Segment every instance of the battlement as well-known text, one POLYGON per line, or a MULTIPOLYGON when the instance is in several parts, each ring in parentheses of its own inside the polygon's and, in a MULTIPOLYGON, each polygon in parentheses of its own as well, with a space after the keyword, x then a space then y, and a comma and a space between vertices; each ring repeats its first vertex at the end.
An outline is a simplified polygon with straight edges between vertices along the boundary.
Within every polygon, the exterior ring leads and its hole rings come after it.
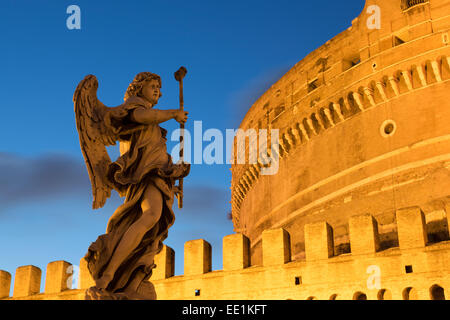
MULTIPOLYGON (((184 247, 184 274, 174 276, 175 252, 167 246, 155 257, 156 268, 151 278, 159 299, 362 299, 441 299, 450 289, 450 241, 435 243, 428 241, 424 214, 418 206, 397 210, 396 216, 399 247, 381 250, 377 219, 368 214, 350 217, 349 226, 351 253, 336 256, 332 226, 325 222, 314 223, 305 225, 305 260, 292 261, 289 232, 281 228, 264 231, 262 237, 262 266, 251 266, 249 257, 250 243, 248 238, 241 234, 233 234, 223 238, 223 270, 211 270, 211 245, 203 239, 188 241, 184 247)), ((84 299, 84 290, 95 284, 87 270, 85 261, 81 258, 78 290, 70 288, 71 264, 62 260, 49 263, 46 272, 44 293, 39 293, 42 271, 34 266, 21 266, 16 270, 13 295, 9 297, 12 275, 5 271, 0 271, 0 299, 84 299)))

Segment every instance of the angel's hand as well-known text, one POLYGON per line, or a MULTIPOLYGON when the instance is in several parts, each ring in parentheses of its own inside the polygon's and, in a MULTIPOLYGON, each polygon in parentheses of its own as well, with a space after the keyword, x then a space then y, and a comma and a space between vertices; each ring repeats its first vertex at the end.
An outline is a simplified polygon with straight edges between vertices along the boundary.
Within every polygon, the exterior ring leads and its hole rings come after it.
POLYGON ((183 193, 179 186, 174 186, 173 188, 175 196, 178 196, 179 195, 183 196, 183 193))
POLYGON ((185 111, 177 110, 175 114, 174 119, 181 124, 185 123, 187 121, 188 115, 187 117, 188 113, 189 112, 185 111))

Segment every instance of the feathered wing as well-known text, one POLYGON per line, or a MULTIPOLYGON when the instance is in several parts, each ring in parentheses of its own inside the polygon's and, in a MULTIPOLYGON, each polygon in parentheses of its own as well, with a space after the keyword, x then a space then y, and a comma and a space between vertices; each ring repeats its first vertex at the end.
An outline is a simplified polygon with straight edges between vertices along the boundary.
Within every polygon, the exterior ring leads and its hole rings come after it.
POLYGON ((108 182, 106 178, 107 169, 111 161, 106 149, 107 145, 115 145, 117 139, 104 123, 108 117, 108 107, 104 106, 97 98, 98 81, 94 75, 88 75, 78 84, 73 97, 77 129, 79 134, 80 144, 87 168, 92 186, 93 198, 93 209, 97 209, 103 207, 106 201, 110 196, 112 187, 108 182))

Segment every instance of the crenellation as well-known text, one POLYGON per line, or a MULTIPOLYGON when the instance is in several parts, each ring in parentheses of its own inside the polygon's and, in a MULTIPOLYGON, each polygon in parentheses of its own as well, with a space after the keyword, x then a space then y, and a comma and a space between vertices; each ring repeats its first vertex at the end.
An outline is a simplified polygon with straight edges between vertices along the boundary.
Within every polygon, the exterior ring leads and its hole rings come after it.
POLYGON ((420 65, 413 65, 412 68, 412 83, 413 89, 424 87, 428 84, 427 83, 422 66, 420 65))
POLYGON ((361 94, 354 92, 352 92, 351 95, 352 98, 356 104, 356 105, 360 111, 364 111, 364 109, 365 109, 362 101, 362 97, 361 94))
POLYGON ((328 129, 335 126, 335 123, 334 123, 329 109, 327 108, 321 108, 319 112, 321 118, 323 123, 324 123, 325 129, 328 129))
POLYGON ((400 95, 400 94, 397 82, 394 76, 387 76, 385 77, 386 89, 386 94, 389 100, 396 97, 400 95))
POLYGON ((192 240, 185 243, 184 248, 184 275, 195 275, 207 273, 211 271, 212 263, 212 258, 211 245, 206 241, 202 239, 192 240))
POLYGON ((332 103, 332 109, 334 112, 334 113, 338 115, 339 121, 337 122, 341 122, 345 120, 344 116, 342 112, 341 107, 340 105, 336 103, 332 103))
POLYGON ((156 268, 152 272, 151 280, 158 280, 167 279, 174 276, 175 272, 175 251, 170 247, 164 245, 162 249, 155 257, 154 263, 156 264, 156 268))
POLYGON ((427 82, 431 84, 442 81, 440 73, 440 70, 439 65, 437 61, 433 61, 427 60, 426 65, 427 74, 426 75, 427 82))
POLYGON ((440 59, 441 63, 441 71, 442 75, 441 76, 442 80, 446 80, 450 79, 450 57, 446 56, 442 56, 440 59))
POLYGON ((349 223, 350 245, 352 254, 363 254, 376 253, 380 248, 380 243, 378 229, 378 224, 376 220, 372 215, 366 214, 367 215, 354 216, 350 218, 349 223))
POLYGON ((263 264, 264 266, 277 265, 283 264, 289 262, 291 258, 290 237, 288 232, 281 228, 276 229, 272 229, 263 231, 262 236, 262 246, 263 264))
POLYGON ((36 294, 40 292, 41 276, 41 271, 38 267, 31 265, 26 266, 17 267, 16 271, 14 281, 13 297, 17 298, 18 297, 24 297, 36 294))
POLYGON ((241 234, 233 234, 227 236, 223 238, 223 270, 226 271, 240 270, 246 268, 250 266, 250 244, 249 240, 245 235, 241 234))
POLYGON ((70 281, 68 281, 71 276, 73 272, 73 268, 71 264, 65 261, 56 261, 50 262, 47 266, 46 270, 45 285, 45 293, 48 294, 58 293, 66 290, 71 289, 71 285, 70 281))
POLYGON ((364 108, 368 108, 373 107, 377 104, 376 103, 374 99, 374 93, 372 88, 368 87, 362 87, 362 93, 360 92, 363 98, 364 108))
POLYGON ((311 132, 315 135, 318 135, 318 133, 315 127, 314 126, 313 122, 311 118, 306 118, 306 126, 309 130, 311 132))
POLYGON ((95 286, 95 282, 93 278, 88 269, 87 261, 83 258, 81 259, 80 260, 79 271, 78 288, 81 289, 87 289, 93 286, 95 286))
POLYGON ((385 83, 381 81, 377 81, 376 84, 375 98, 379 98, 377 99, 380 103, 383 102, 384 102, 388 100, 388 98, 386 94, 386 87, 385 83))
POLYGON ((425 247, 427 244, 427 235, 426 230, 425 217, 423 211, 418 207, 411 207, 397 210, 396 215, 398 234, 399 244, 401 249, 409 249, 419 247, 425 247))
POLYGON ((334 245, 333 230, 331 226, 326 222, 318 222, 314 223, 306 224, 304 233, 305 237, 305 250, 306 260, 309 261, 328 259, 334 255, 334 245))
POLYGON ((398 80, 398 88, 399 94, 403 94, 408 92, 412 90, 412 85, 410 75, 408 71, 402 70, 400 70, 396 72, 396 77, 398 80))
POLYGON ((310 139, 310 137, 303 123, 299 123, 301 124, 298 124, 298 126, 300 130, 304 137, 305 137, 306 141, 309 141, 310 139))
POLYGON ((2 270, 0 270, 0 299, 7 297, 9 297, 11 282, 11 275, 9 272, 2 270))
MULTIPOLYGON (((223 270, 211 272, 211 246, 203 239, 188 241, 185 245, 185 271, 183 275, 174 276, 174 251, 165 245, 162 250, 155 258, 156 267, 150 280, 153 282, 159 299, 298 299, 308 298, 349 300, 361 298, 361 292, 368 300, 411 299, 433 299, 441 288, 448 290, 450 286, 450 273, 436 273, 443 270, 450 271, 447 261, 450 257, 450 241, 444 241, 438 246, 426 250, 422 247, 402 247, 381 251, 377 250, 377 221, 370 214, 351 216, 348 222, 352 248, 351 254, 333 256, 333 231, 330 225, 325 222, 318 222, 306 225, 305 240, 306 260, 290 260, 290 234, 283 228, 264 230, 262 239, 263 253, 263 266, 250 266, 250 241, 244 234, 234 234, 223 237, 223 270), (381 288, 368 287, 370 277, 377 268, 381 273, 381 288), (199 296, 195 296, 195 290, 199 290, 199 296)), ((0 270, 0 288, 4 299, 84 299, 84 291, 93 284, 92 279, 87 279, 85 272, 88 268, 80 260, 80 288, 70 290, 62 285, 63 269, 70 267, 69 262, 59 261, 49 263, 47 268, 45 293, 39 293, 40 273, 39 268, 31 266, 17 268, 14 297, 10 298, 8 281, 12 277, 6 272, 0 270), (33 287, 19 292, 20 280, 24 283, 34 282, 33 287), (47 283, 51 283, 54 290, 49 290, 47 283)), ((397 217, 407 221, 420 217, 420 208, 404 208, 397 213, 397 217)), ((399 222, 399 232, 406 227, 411 228, 411 224, 403 225, 399 222)), ((423 237, 414 232, 409 234, 410 238, 423 237)))

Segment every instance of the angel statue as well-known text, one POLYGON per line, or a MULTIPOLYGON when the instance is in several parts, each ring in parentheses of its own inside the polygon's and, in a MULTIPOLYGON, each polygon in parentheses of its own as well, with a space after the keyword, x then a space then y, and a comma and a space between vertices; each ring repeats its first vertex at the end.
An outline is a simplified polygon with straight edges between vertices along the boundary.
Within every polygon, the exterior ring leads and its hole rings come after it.
POLYGON ((174 165, 166 147, 166 130, 160 127, 160 123, 173 119, 183 125, 186 121, 188 112, 176 109, 170 110, 158 110, 154 108, 161 96, 161 79, 158 75, 148 72, 143 72, 136 75, 126 91, 123 104, 116 107, 107 107, 97 99, 98 82, 95 76, 89 74, 78 85, 73 96, 77 128, 79 135, 81 148, 87 167, 93 191, 93 209, 102 208, 114 188, 122 197, 126 197, 123 204, 118 207, 108 221, 106 234, 101 235, 90 246, 84 258, 87 262, 88 269, 95 281, 95 286, 86 291, 86 300, 139 299, 157 299, 153 285, 148 281, 155 266, 154 257, 163 247, 162 241, 167 237, 168 231, 175 219, 172 207, 175 195, 179 195, 181 191, 175 184, 176 180, 181 179, 189 174, 190 165, 182 162, 174 165), (120 141, 120 156, 114 163, 110 159, 105 146, 114 145, 120 141))

